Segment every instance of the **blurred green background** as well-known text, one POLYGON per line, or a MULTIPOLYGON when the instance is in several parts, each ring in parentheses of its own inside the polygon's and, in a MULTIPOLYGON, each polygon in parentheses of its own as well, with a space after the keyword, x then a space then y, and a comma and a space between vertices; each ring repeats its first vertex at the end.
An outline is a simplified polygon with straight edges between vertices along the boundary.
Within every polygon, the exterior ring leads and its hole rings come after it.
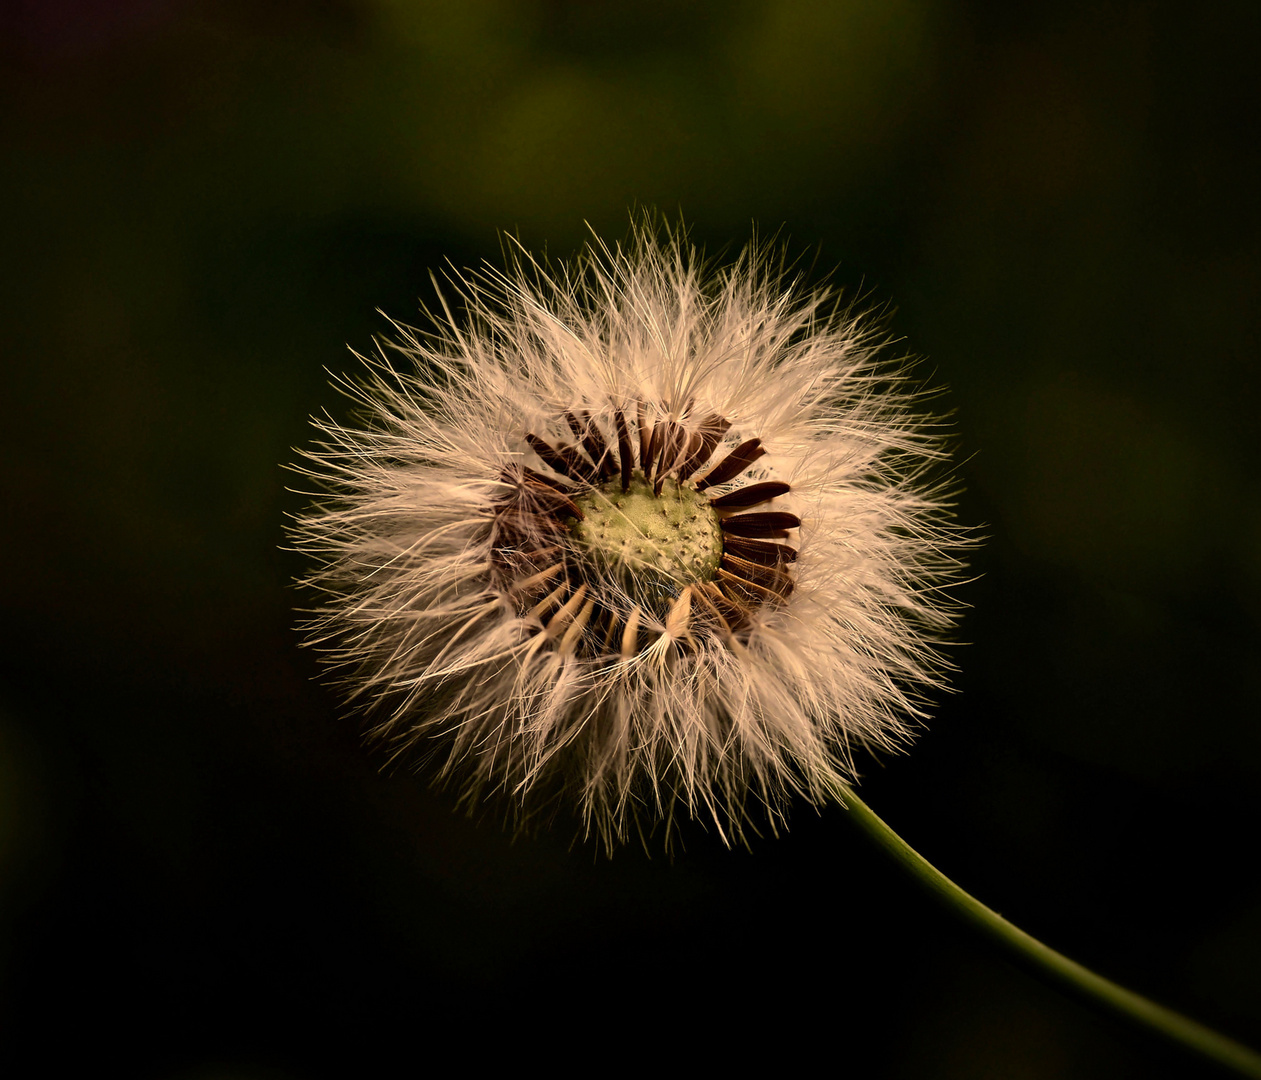
POLYGON ((562 830, 512 842, 493 821, 469 822, 409 774, 381 775, 291 628, 298 559, 280 551, 291 462, 315 412, 346 413, 324 370, 345 371, 392 317, 413 320, 431 269, 499 261, 502 230, 563 260, 594 230, 621 238, 633 206, 656 206, 712 254, 776 232, 823 277, 896 309, 891 324, 954 419, 964 522, 985 532, 958 647, 956 688, 910 755, 867 763, 867 799, 924 854, 1019 924, 1104 973, 1246 1039, 1261 1044, 1260 726, 1261 501, 1258 490, 1259 124, 1257 4, 1074 3, 1020 7, 992 0, 891 0, 881 3, 322 0, 10 0, 0 25, 3 376, 0 677, 0 1019, 10 1076, 107 1063, 134 1077, 324 1078, 408 1068, 806 1068, 817 1054, 854 1078, 1114 1078, 1197 1075, 1194 1066, 1098 1018, 991 957, 859 844, 840 811, 795 807, 790 831, 734 853, 697 827, 674 860, 630 846, 609 861, 562 830))

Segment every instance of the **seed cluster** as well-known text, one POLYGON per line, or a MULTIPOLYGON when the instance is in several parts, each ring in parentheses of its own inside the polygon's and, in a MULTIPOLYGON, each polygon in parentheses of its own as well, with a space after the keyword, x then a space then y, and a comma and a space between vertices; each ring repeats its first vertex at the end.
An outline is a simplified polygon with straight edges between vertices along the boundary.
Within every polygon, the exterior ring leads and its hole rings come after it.
POLYGON ((543 643, 552 643, 563 653, 632 657, 664 634, 685 649, 702 627, 732 634, 745 628, 757 607, 782 602, 794 587, 789 569, 798 554, 790 536, 801 525, 796 515, 780 510, 749 510, 787 493, 790 485, 779 480, 750 483, 713 498, 706 490, 735 481, 766 452, 759 439, 745 440, 712 460, 731 424, 714 413, 697 422, 689 421, 690 407, 675 415, 640 401, 634 409, 638 438, 633 440, 625 409, 614 410, 609 432, 584 411, 563 413, 577 443, 526 433, 525 441, 544 467, 541 471, 519 462, 502 470, 506 491, 496 504, 491 529, 493 577, 522 615, 537 622, 543 643))
POLYGON ((803 291, 781 276, 789 262, 777 251, 749 249, 730 267, 711 266, 675 232, 645 221, 626 246, 597 242, 558 275, 522 251, 508 268, 454 279, 462 314, 388 344, 352 391, 367 422, 346 428, 326 418, 306 471, 325 494, 295 524, 294 540, 319 562, 309 581, 321 594, 309 629, 392 754, 431 758, 471 807, 499 794, 526 821, 545 821, 567 804, 609 844, 689 816, 712 821, 728 843, 755 829, 764 807, 774 828, 790 798, 827 801, 853 774, 859 751, 901 745, 923 711, 923 689, 941 684, 935 644, 953 621, 948 586, 959 574, 958 534, 931 479, 943 448, 911 410, 910 384, 880 359, 879 321, 854 317, 826 292, 803 291))

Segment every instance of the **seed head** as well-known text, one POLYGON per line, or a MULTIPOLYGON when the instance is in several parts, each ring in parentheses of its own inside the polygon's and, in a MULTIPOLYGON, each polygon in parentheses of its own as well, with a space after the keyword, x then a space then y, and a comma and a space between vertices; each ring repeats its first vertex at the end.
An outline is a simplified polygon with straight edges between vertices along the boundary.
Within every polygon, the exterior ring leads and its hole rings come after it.
POLYGON ((853 751, 899 747, 922 714, 920 693, 941 674, 931 638, 950 624, 950 606, 940 589, 959 566, 941 497, 920 480, 939 443, 912 414, 899 374, 877 360, 878 331, 819 291, 800 291, 752 247, 729 269, 710 272, 680 237, 643 226, 626 249, 595 243, 570 267, 553 272, 521 254, 506 269, 455 279, 466 314, 444 313, 427 333, 401 327, 349 391, 367 410, 359 428, 316 420, 324 437, 303 469, 329 493, 294 525, 294 539, 321 563, 309 582, 324 594, 309 629, 371 719, 371 734, 401 755, 437 756, 439 776, 456 782, 471 805, 496 792, 508 796, 521 819, 567 802, 610 847, 639 825, 685 813, 711 821, 729 843, 753 823, 749 802, 763 802, 773 828, 793 793, 817 802, 854 776, 853 751))

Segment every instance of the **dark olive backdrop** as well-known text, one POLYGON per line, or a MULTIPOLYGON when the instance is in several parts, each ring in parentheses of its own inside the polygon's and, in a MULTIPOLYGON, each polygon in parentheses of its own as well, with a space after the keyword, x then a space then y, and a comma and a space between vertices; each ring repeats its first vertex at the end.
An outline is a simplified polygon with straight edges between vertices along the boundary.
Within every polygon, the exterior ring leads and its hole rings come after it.
POLYGON ((609 861, 562 829, 512 843, 494 821, 469 822, 409 774, 381 776, 291 628, 297 558, 280 552, 284 514, 300 508, 284 469, 315 411, 345 412, 323 369, 346 370, 391 316, 413 319, 431 269, 499 259, 501 229, 563 259, 594 229, 620 238, 635 204, 680 214, 710 252, 776 231, 849 290, 897 307, 891 323, 955 417, 964 521, 986 532, 960 635, 956 686, 911 754, 866 764, 868 800, 930 858, 1017 922, 1110 976, 1261 1044, 1261 873, 1257 866, 1261 556, 1258 443, 1258 5, 1056 4, 904 0, 870 3, 299 0, 10 0, 2 30, 3 381, 0 671, 0 982, 8 1075, 53 1075, 56 1062, 160 1078, 322 1078, 440 1070, 817 1069, 856 1078, 1118 1078, 1196 1075, 1193 1067, 1047 990, 981 949, 856 840, 841 811, 795 807, 789 832, 733 853, 698 828, 674 860, 628 847, 609 861))

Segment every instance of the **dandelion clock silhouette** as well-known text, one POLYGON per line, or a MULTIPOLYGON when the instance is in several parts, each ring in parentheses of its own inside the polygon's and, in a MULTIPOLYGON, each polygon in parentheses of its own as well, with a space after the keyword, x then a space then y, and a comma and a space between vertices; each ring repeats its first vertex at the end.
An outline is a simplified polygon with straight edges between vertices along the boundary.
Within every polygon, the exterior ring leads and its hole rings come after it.
POLYGON ((850 819, 939 900, 1021 963, 1073 993, 1237 1074, 1261 1078, 1261 1056, 1097 975, 1020 931, 942 875, 882 822, 854 792, 856 755, 906 744, 945 668, 938 652, 955 610, 946 588, 962 574, 966 535, 950 522, 945 488, 929 480, 944 451, 900 372, 880 358, 880 329, 821 291, 805 291, 784 277, 779 263, 752 246, 728 269, 709 269, 680 235, 642 223, 624 248, 595 241, 573 265, 555 270, 519 252, 505 269, 456 278, 462 311, 446 308, 427 330, 404 329, 344 387, 362 407, 358 427, 317 420, 322 435, 301 469, 323 492, 291 534, 318 566, 307 582, 321 597, 306 626, 375 739, 401 760, 424 763, 461 803, 504 807, 519 829, 571 820, 610 852, 633 835, 670 837, 680 818, 701 819, 732 845, 767 818, 777 826, 790 798, 843 804, 850 819))

